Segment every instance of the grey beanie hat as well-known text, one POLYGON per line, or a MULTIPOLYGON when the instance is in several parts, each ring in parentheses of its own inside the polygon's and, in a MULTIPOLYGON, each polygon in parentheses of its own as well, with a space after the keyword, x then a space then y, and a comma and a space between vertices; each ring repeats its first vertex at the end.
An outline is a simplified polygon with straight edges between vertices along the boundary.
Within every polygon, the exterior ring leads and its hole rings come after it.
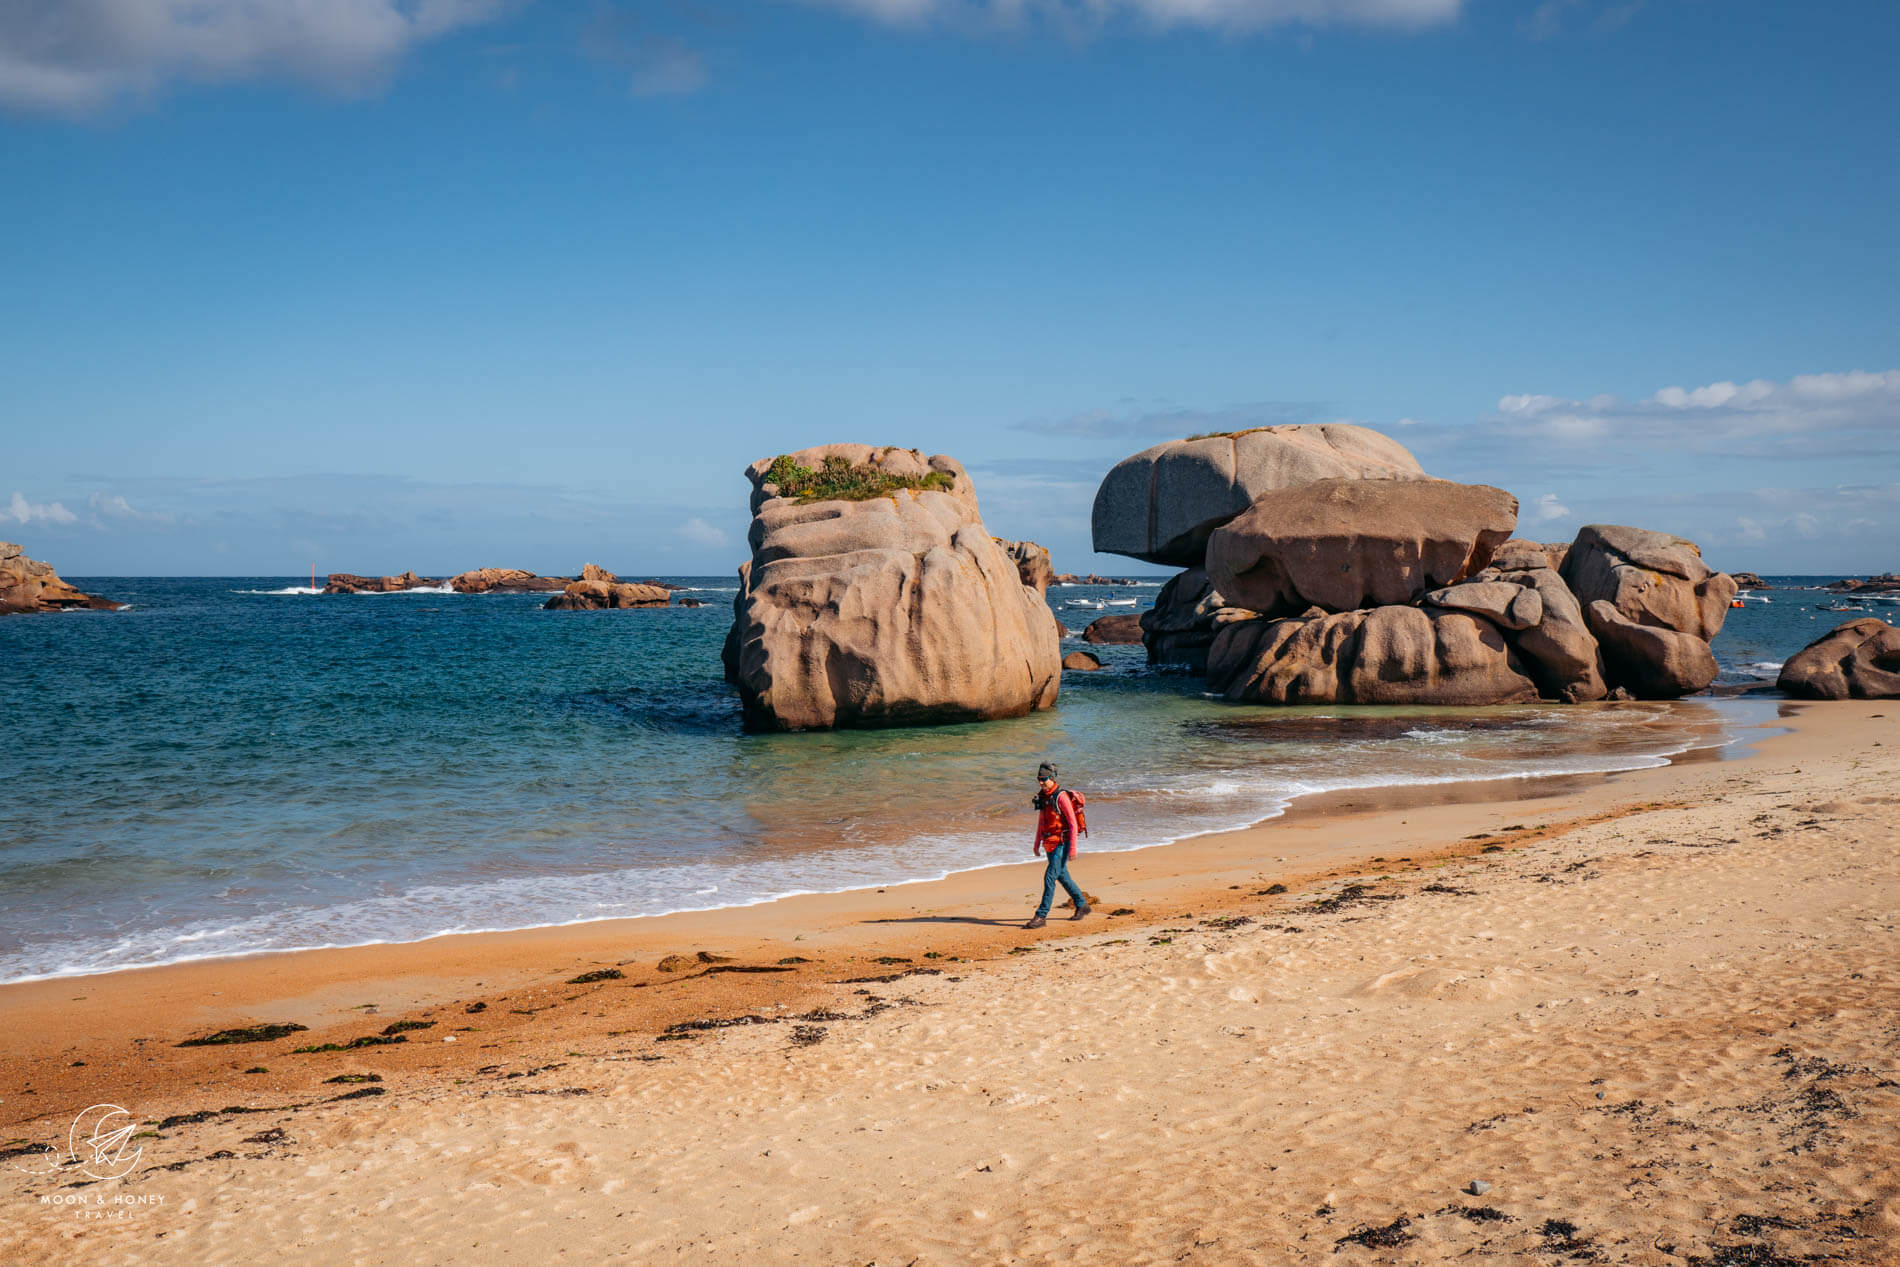
POLYGON ((1057 778, 1057 768, 1053 763, 1043 762, 1038 766, 1037 777, 1039 781, 1057 778))

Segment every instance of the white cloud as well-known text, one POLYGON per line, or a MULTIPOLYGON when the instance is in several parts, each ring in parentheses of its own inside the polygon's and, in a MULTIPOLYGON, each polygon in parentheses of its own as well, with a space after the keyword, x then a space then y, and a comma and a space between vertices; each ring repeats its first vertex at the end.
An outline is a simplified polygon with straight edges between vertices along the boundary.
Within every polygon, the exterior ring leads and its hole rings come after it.
POLYGON ((10 0, 0 6, 0 106, 79 113, 124 100, 151 96, 173 82, 213 83, 282 77, 350 95, 378 88, 411 47, 464 27, 490 21, 512 7, 513 0, 10 0))
POLYGON ((58 501, 36 504, 28 502, 18 490, 13 493, 10 503, 0 507, 0 521, 12 521, 24 526, 36 522, 52 524, 69 524, 76 521, 77 516, 58 501))
POLYGON ((1343 25, 1413 29, 1451 22, 1459 16, 1464 0, 803 0, 808 3, 859 14, 891 25, 916 25, 936 21, 1006 27, 1037 20, 1069 28, 1100 25, 1126 16, 1158 28, 1197 27, 1231 31, 1255 31, 1284 26, 1313 27, 1343 25))
POLYGON ((1743 539, 1751 541, 1765 541, 1766 533, 1760 522, 1753 518, 1744 516, 1737 519, 1737 523, 1743 539))
POLYGON ((1714 452, 1753 456, 1819 457, 1834 454, 1866 457, 1900 454, 1900 370, 1803 375, 1781 382, 1758 379, 1743 383, 1721 381, 1696 387, 1669 386, 1635 402, 1604 394, 1581 400, 1545 395, 1508 395, 1500 398, 1496 414, 1472 427, 1454 429, 1465 439, 1491 446, 1510 441, 1557 446, 1641 446, 1643 451, 1714 452))
POLYGON ((1536 500, 1536 517, 1538 521, 1544 522, 1571 518, 1572 512, 1568 506, 1561 504, 1556 494, 1547 492, 1536 500))
POLYGON ((728 536, 724 531, 710 523, 702 517, 695 516, 688 519, 676 529, 677 535, 690 542, 710 547, 721 547, 727 544, 728 536))
POLYGON ((90 522, 93 527, 103 530, 108 527, 107 520, 169 526, 176 524, 176 516, 166 512, 147 512, 138 510, 131 506, 123 495, 102 493, 95 491, 89 496, 90 522))

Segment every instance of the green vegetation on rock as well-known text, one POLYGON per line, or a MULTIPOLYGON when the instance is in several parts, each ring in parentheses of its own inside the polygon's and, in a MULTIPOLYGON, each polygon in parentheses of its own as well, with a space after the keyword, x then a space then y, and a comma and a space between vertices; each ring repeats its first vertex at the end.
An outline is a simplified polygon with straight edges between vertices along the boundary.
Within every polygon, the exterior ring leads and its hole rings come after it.
POLYGON ((777 486, 780 496, 793 497, 802 503, 830 500, 868 500, 902 490, 950 490, 954 485, 953 477, 946 472, 934 471, 920 477, 893 475, 869 466, 854 466, 842 456, 828 456, 817 470, 798 464, 788 455, 780 455, 773 461, 765 480, 777 486))

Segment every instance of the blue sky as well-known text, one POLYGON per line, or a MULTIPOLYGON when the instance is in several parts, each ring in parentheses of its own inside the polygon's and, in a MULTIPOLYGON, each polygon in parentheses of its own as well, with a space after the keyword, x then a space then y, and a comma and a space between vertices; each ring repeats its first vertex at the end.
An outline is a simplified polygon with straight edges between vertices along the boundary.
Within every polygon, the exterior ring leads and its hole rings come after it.
POLYGON ((1690 535, 1718 567, 1852 573, 1900 566, 1900 8, 1887 4, 1429 0, 776 0, 636 4, 412 0, 19 0, 0 9, 0 186, 7 190, 0 298, 0 533, 71 575, 425 571, 496 565, 569 573, 591 559, 630 573, 728 572, 743 555, 747 461, 815 443, 856 439, 954 454, 973 471, 991 531, 1046 542, 1061 569, 1128 569, 1088 550, 1088 506, 1112 462, 1171 435, 1276 421, 1354 420, 1395 434, 1438 476, 1499 484, 1520 496, 1525 535, 1564 539, 1585 521, 1629 522, 1690 535))

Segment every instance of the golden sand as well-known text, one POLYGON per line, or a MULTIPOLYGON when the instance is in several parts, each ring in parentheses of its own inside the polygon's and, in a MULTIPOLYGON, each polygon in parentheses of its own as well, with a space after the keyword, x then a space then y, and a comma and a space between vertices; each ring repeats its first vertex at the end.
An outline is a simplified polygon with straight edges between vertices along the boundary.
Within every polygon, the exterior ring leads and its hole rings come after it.
POLYGON ((1900 707, 1845 702, 1802 707, 1749 757, 1555 785, 1490 788, 1497 800, 1366 809, 1338 803, 1258 827, 1133 854, 1080 856, 1076 876, 1102 902, 1090 920, 1020 931, 1041 877, 1033 860, 934 882, 693 915, 233 960, 0 987, 6 1070, 0 1131, 14 1150, 65 1144, 74 1115, 98 1101, 122 1105, 146 1127, 129 1174, 97 1182, 35 1150, 0 1161, 0 1262, 153 1263, 538 1261, 912 1263, 1900 1262, 1900 707), (308 1027, 272 1042, 180 1049, 182 1039, 268 1021, 308 1027), (405 1041, 301 1055, 292 1049, 373 1037, 405 1041))

